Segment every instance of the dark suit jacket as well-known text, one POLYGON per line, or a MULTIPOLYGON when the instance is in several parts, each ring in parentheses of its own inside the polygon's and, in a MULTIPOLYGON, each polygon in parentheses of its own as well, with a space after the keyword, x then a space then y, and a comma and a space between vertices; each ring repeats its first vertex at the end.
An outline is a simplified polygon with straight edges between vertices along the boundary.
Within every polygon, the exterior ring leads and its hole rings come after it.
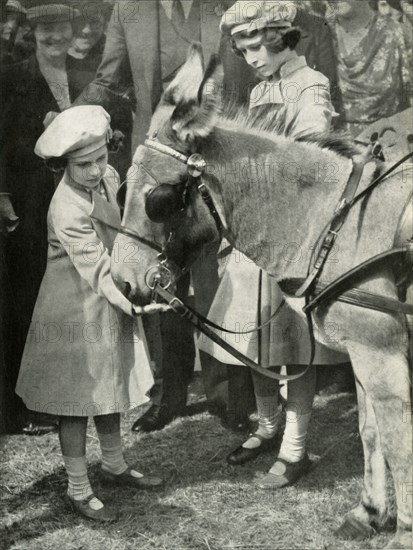
MULTIPOLYGON (((48 181, 53 181, 52 174, 46 168, 43 160, 34 154, 34 148, 37 140, 44 131, 43 120, 49 111, 61 111, 46 81, 40 71, 36 57, 32 56, 28 59, 16 64, 9 65, 3 69, 1 76, 0 98, 1 102, 0 129, 0 158, 1 170, 0 191, 13 193, 14 199, 18 201, 20 197, 27 196, 39 186, 48 187, 48 181)), ((69 78, 69 91, 72 101, 80 92, 69 78)))
MULTIPOLYGON (((159 13, 160 3, 152 0, 139 0, 131 1, 117 0, 108 29, 105 49, 102 61, 94 81, 82 94, 76 103, 95 103, 103 105, 110 113, 110 104, 115 100, 120 88, 122 65, 126 55, 129 59, 135 88, 136 102, 136 114, 133 135, 133 151, 145 138, 153 111, 161 98, 162 92, 160 61, 159 13)), ((230 93, 238 100, 240 90, 249 88, 244 78, 245 64, 230 52, 228 41, 222 40, 219 27, 222 15, 232 2, 227 0, 193 0, 200 3, 201 15, 201 40, 206 64, 213 53, 221 53, 225 71, 230 67, 231 79, 230 93)))

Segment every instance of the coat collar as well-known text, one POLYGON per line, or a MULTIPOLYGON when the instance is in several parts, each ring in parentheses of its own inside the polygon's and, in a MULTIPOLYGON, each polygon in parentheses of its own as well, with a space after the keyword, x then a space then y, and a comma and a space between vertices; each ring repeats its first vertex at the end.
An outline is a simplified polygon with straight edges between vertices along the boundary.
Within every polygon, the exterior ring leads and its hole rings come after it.
POLYGON ((280 70, 280 79, 275 81, 262 81, 252 90, 250 100, 250 109, 267 104, 284 104, 283 89, 286 86, 290 83, 295 81, 294 75, 297 71, 307 67, 307 64, 304 56, 299 56, 290 60, 283 65, 280 70))
POLYGON ((108 192, 109 201, 106 200, 98 193, 94 191, 91 192, 92 206, 90 216, 92 219, 97 221, 112 229, 119 230, 121 223, 121 218, 119 208, 113 204, 110 200, 111 195, 108 192))
POLYGON ((280 75, 281 79, 279 80, 284 80, 291 76, 295 72, 307 66, 306 60, 304 56, 298 56, 288 61, 281 67, 280 71, 280 75))
POLYGON ((65 174, 62 181, 70 188, 74 189, 77 194, 84 198, 90 205, 89 215, 93 220, 97 221, 106 226, 117 231, 120 227, 121 223, 121 217, 119 209, 116 199, 117 183, 112 175, 112 168, 108 167, 107 171, 102 179, 102 184, 104 185, 108 200, 102 197, 98 192, 84 188, 84 187, 73 182, 69 182, 67 175, 65 174))

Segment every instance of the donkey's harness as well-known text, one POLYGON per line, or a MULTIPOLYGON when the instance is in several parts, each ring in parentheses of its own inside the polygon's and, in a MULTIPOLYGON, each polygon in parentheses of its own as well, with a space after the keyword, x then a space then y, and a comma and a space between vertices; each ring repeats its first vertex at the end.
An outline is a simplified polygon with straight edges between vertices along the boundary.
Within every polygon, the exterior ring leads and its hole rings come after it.
MULTIPOLYGON (((340 230, 343 226, 352 207, 368 195, 396 169, 413 156, 413 152, 406 155, 393 165, 384 173, 377 177, 362 191, 356 194, 365 164, 372 158, 382 160, 382 153, 372 135, 372 142, 363 162, 355 163, 344 191, 328 226, 322 233, 317 242, 322 241, 315 258, 311 259, 306 279, 289 279, 278 283, 285 294, 305 298, 305 305, 303 309, 307 317, 311 346, 311 355, 309 363, 303 372, 295 375, 282 375, 260 366, 217 335, 210 327, 232 334, 244 334, 261 330, 264 326, 270 324, 285 303, 285 298, 269 320, 255 329, 243 332, 230 331, 213 323, 182 302, 170 289, 173 272, 179 276, 189 271, 190 265, 181 268, 168 257, 168 246, 173 240, 175 236, 172 231, 163 246, 139 235, 128 227, 122 225, 119 232, 135 239, 158 252, 158 265, 149 267, 145 275, 145 282, 152 291, 154 299, 158 296, 169 304, 173 310, 189 321, 200 331, 247 366, 268 377, 285 381, 297 379, 303 375, 313 363, 315 352, 315 343, 312 319, 312 311, 321 305, 336 300, 366 308, 387 312, 395 312, 413 315, 413 304, 404 303, 398 300, 378 295, 353 287, 374 271, 391 263, 403 266, 404 271, 413 270, 413 235, 401 244, 362 263, 345 273, 329 284, 321 284, 319 280, 324 266, 340 230)), ((182 195, 181 210, 185 208, 185 198, 190 184, 194 183, 199 193, 214 219, 219 232, 223 234, 224 226, 216 209, 211 196, 201 177, 207 166, 201 155, 197 153, 187 156, 149 137, 145 142, 145 146, 172 157, 187 165, 188 176, 182 195)), ((146 211, 152 221, 161 221, 152 215, 151 193, 157 193, 157 187, 147 196, 146 211)), ((162 183, 160 187, 174 187, 176 186, 162 183)), ((167 195, 171 191, 166 189, 167 195)))

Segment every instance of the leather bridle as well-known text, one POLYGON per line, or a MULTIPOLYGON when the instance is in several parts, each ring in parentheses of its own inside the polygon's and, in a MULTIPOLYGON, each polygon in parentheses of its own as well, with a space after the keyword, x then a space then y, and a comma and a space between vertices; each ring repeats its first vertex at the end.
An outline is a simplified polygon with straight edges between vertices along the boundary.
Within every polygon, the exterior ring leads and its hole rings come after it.
MULTIPOLYGON (((175 232, 171 231, 168 237, 163 245, 138 234, 138 233, 126 225, 122 224, 118 232, 129 237, 154 250, 158 253, 157 256, 158 264, 151 266, 146 270, 144 279, 147 286, 156 294, 156 287, 160 287, 167 290, 172 285, 172 273, 177 274, 179 278, 189 271, 190 265, 179 267, 173 260, 168 257, 168 246, 172 243, 175 238, 175 232)), ((187 156, 166 145, 151 137, 146 139, 143 146, 169 156, 182 163, 187 166, 188 179, 186 183, 186 188, 195 183, 198 192, 206 205, 215 222, 219 233, 221 233, 224 226, 220 217, 216 209, 211 196, 201 177, 204 172, 206 167, 206 163, 202 156, 197 153, 187 156)))

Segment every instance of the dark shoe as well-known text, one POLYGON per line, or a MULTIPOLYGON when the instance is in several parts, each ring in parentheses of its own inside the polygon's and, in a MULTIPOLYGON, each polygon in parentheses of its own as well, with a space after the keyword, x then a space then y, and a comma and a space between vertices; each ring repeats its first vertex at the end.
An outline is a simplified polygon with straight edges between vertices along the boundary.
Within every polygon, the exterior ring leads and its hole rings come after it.
POLYGON ((121 474, 116 475, 111 473, 104 470, 101 471, 103 479, 108 482, 120 485, 125 485, 143 489, 150 489, 160 487, 163 483, 162 479, 152 476, 144 476, 139 478, 131 475, 131 470, 136 468, 130 466, 126 471, 121 474))
POLYGON ((40 436, 45 435, 49 433, 54 433, 58 431, 58 425, 53 423, 47 424, 39 424, 32 422, 27 422, 22 428, 22 433, 29 436, 40 436))
POLYGON ((312 464, 307 454, 298 462, 290 462, 278 457, 275 463, 267 474, 261 479, 257 480, 256 484, 259 488, 269 490, 280 488, 286 486, 291 485, 296 481, 310 469, 312 464))
POLYGON ((115 511, 111 510, 106 506, 98 510, 95 510, 90 507, 90 500, 96 496, 92 494, 90 496, 83 500, 78 501, 73 499, 68 496, 67 497, 72 510, 85 517, 96 521, 105 522, 112 522, 117 519, 117 515, 115 511))
POLYGON ((253 423, 250 420, 248 416, 242 418, 233 416, 234 415, 225 414, 227 415, 221 416, 221 423, 223 427, 232 431, 236 433, 240 433, 245 434, 251 431, 253 423))
POLYGON ((156 405, 152 405, 133 425, 131 429, 135 432, 150 432, 160 430, 162 429, 174 419, 180 415, 180 411, 176 411, 167 407, 156 405))
POLYGON ((250 437, 255 437, 261 441, 261 443, 258 447, 251 449, 246 448, 241 445, 227 456, 227 463, 231 465, 241 465, 256 459, 259 455, 272 449, 276 446, 276 440, 278 439, 276 436, 270 439, 266 439, 262 437, 257 434, 251 434, 250 437))

